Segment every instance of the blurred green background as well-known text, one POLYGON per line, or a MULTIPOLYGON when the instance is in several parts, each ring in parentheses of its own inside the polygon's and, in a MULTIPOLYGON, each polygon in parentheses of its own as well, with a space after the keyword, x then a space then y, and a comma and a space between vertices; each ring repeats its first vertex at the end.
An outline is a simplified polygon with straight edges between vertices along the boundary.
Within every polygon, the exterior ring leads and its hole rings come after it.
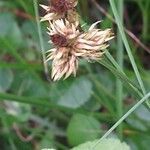
MULTIPOLYGON (((0 0, 0 150, 39 150, 43 148, 54 148, 62 150, 66 150, 74 146, 78 145, 87 141, 99 138, 132 106, 140 99, 136 92, 126 86, 126 80, 122 79, 123 82, 120 83, 119 75, 114 73, 107 65, 101 65, 98 63, 89 63, 85 61, 80 61, 80 66, 76 77, 71 77, 64 81, 53 82, 47 77, 50 76, 50 63, 49 66, 49 75, 45 75, 42 61, 42 57, 36 21, 35 17, 34 4, 32 0, 0 0)), ((128 40, 136 63, 138 67, 147 92, 150 91, 150 48, 150 13, 150 0, 125 0, 121 2, 123 6, 118 6, 120 0, 116 1, 116 5, 119 14, 123 19, 125 28, 135 35, 134 40, 127 35, 128 40)), ((132 68, 127 54, 124 47, 118 45, 122 45, 122 41, 117 39, 121 39, 117 27, 106 15, 114 16, 108 0, 97 0, 96 3, 91 0, 79 0, 78 11, 81 16, 81 23, 84 24, 86 23, 85 28, 98 20, 103 20, 99 27, 103 29, 110 27, 115 33, 116 37, 111 43, 109 50, 115 60, 119 60, 118 51, 124 51, 121 60, 124 64, 124 72, 133 83, 138 86, 135 75, 132 68)), ((137 110, 124 121, 118 129, 111 134, 111 137, 118 137, 130 145, 132 150, 150 150, 150 111, 142 104, 137 110)), ((47 23, 41 23, 42 32, 44 43, 44 49, 49 50, 51 46, 48 43, 49 38, 47 34, 47 23)), ((47 0, 41 0, 37 3, 48 4, 47 0)), ((40 16, 44 16, 44 11, 39 7, 40 16)), ((103 58, 104 64, 107 62, 106 57, 103 58)), ((114 65, 109 62, 110 66, 114 65)))

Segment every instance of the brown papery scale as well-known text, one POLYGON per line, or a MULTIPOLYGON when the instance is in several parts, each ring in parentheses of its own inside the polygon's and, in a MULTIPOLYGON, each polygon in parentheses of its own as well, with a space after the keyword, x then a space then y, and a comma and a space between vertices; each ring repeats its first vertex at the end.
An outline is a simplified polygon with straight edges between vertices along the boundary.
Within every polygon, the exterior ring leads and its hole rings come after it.
POLYGON ((52 8, 53 11, 61 13, 67 12, 68 10, 73 8, 72 4, 71 6, 72 3, 71 3, 66 0, 51 0, 52 8))
POLYGON ((51 36, 51 40, 55 46, 62 47, 68 46, 67 45, 67 40, 64 36, 57 34, 51 36))

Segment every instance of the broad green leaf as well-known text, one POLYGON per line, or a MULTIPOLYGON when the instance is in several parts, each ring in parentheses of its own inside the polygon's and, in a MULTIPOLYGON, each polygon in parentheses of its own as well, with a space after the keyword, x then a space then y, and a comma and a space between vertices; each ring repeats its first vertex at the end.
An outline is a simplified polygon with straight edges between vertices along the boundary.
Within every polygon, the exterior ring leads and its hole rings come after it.
POLYGON ((87 141, 96 139, 100 134, 101 130, 100 132, 100 124, 95 118, 88 116, 86 116, 81 114, 77 114, 73 116, 69 123, 67 130, 67 134, 68 140, 70 144, 75 146, 82 143, 87 141))
POLYGON ((92 91, 92 84, 88 79, 84 78, 79 78, 81 79, 76 79, 70 87, 67 92, 62 95, 62 97, 58 100, 58 104, 64 106, 72 108, 77 108, 81 106, 86 102, 88 101, 91 95, 92 91))
POLYGON ((114 82, 115 80, 113 79, 115 79, 113 75, 108 72, 104 72, 101 74, 102 73, 94 74, 91 76, 91 80, 93 81, 95 89, 94 90, 94 94, 98 95, 97 96, 97 101, 98 101, 112 113, 115 113, 116 105, 114 102, 116 100, 114 94, 112 93, 116 92, 113 90, 115 89, 114 86, 115 82, 114 82))
POLYGON ((28 81, 26 78, 26 82, 27 83, 23 82, 25 87, 26 87, 24 90, 23 95, 29 96, 40 97, 46 97, 48 93, 48 91, 44 85, 45 84, 43 84, 35 79, 31 76, 31 77, 28 78, 28 81))
POLYGON ((72 79, 68 78, 67 80, 56 82, 52 82, 51 84, 49 96, 52 101, 53 99, 55 103, 57 103, 63 94, 64 96, 65 94, 70 88, 74 81, 74 79, 72 79))
POLYGON ((6 38, 7 36, 7 40, 10 40, 17 45, 18 45, 22 44, 23 40, 22 42, 22 36, 18 25, 16 21, 15 22, 15 18, 12 14, 8 13, 1 13, 0 16, 0 38, 6 38))
MULTIPOLYGON (((35 22, 28 21, 24 22, 24 23, 22 27, 22 31, 24 35, 25 40, 27 44, 26 46, 28 46, 28 48, 33 49, 31 48, 35 48, 39 51, 41 51, 39 43, 40 43, 39 40, 39 38, 37 30, 37 24, 35 22)), ((42 25, 42 30, 43 38, 44 46, 45 50, 49 50, 50 46, 49 42, 48 44, 49 38, 49 37, 47 33, 46 32, 46 27, 43 27, 42 25)))
POLYGON ((145 122, 143 122, 138 118, 136 118, 138 117, 134 115, 136 114, 132 114, 132 116, 129 116, 126 120, 129 125, 134 128, 138 129, 142 131, 147 131, 147 128, 145 122))
POLYGON ((148 110, 145 106, 141 105, 135 112, 135 113, 139 118, 143 120, 148 121, 150 122, 150 111, 148 111, 148 110))
POLYGON ((25 72, 17 72, 17 73, 15 77, 14 81, 12 85, 13 89, 12 89, 14 93, 21 95, 31 96, 38 97, 46 97, 48 94, 48 90, 43 82, 41 82, 37 79, 31 74, 27 71, 23 71, 25 72))
POLYGON ((127 144, 123 143, 122 143, 117 139, 105 139, 103 140, 99 143, 97 143, 97 140, 96 140, 92 142, 88 142, 78 146, 79 147, 76 147, 70 150, 130 150, 129 146, 127 144))
POLYGON ((12 83, 14 76, 11 70, 9 69, 4 69, 0 68, 0 93, 2 91, 3 92, 9 89, 12 83))
POLYGON ((142 131, 148 132, 147 131, 149 130, 150 126, 149 122, 150 120, 150 113, 148 109, 143 105, 142 105, 136 110, 135 111, 131 116, 129 116, 126 120, 128 123, 129 124, 133 127, 142 131))

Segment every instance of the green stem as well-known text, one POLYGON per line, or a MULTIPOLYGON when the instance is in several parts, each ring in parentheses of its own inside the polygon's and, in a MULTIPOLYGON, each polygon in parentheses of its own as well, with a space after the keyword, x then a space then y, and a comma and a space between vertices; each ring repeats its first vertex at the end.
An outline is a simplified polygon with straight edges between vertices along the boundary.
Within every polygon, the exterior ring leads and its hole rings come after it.
POLYGON ((27 70, 31 70, 42 71, 43 68, 42 67, 40 64, 36 63, 33 64, 33 63, 29 65, 25 65, 20 63, 5 63, 1 61, 0 62, 0 68, 5 68, 18 69, 27 70))
POLYGON ((81 0, 80 2, 79 0, 79 4, 80 8, 79 10, 82 12, 79 12, 83 15, 81 16, 84 16, 85 21, 88 22, 88 16, 87 18, 88 14, 88 2, 86 1, 81 0))
MULTIPOLYGON (((146 91, 142 80, 138 69, 133 56, 131 50, 131 49, 128 42, 127 38, 125 34, 123 26, 120 20, 120 18, 117 11, 114 0, 109 0, 112 10, 116 20, 117 25, 119 30, 124 44, 128 55, 132 65, 134 71, 139 84, 142 90, 144 96, 146 93, 146 91)), ((147 104, 150 109, 150 105, 147 100, 147 104)))
POLYGON ((133 82, 128 79, 124 74, 124 73, 121 72, 123 71, 118 70, 111 65, 109 64, 105 61, 101 60, 100 62, 99 60, 99 63, 108 69, 116 76, 123 81, 124 84, 128 86, 127 87, 131 89, 132 91, 133 92, 137 94, 135 95, 139 95, 137 96, 142 97, 142 94, 133 82))
POLYGON ((143 32, 142 30, 143 34, 143 38, 146 39, 148 32, 149 25, 148 16, 149 15, 146 10, 145 12, 144 10, 143 15, 143 32))
POLYGON ((92 147, 91 150, 93 150, 93 147, 94 149, 97 145, 99 143, 104 139, 108 137, 122 122, 131 114, 143 103, 150 97, 150 92, 147 94, 136 104, 123 116, 107 131, 102 137, 102 138, 97 141, 92 147))
MULTIPOLYGON (((132 88, 132 93, 133 95, 133 90, 136 95, 135 95, 138 99, 139 97, 142 98, 143 96, 143 94, 141 92, 141 88, 140 88, 133 82, 129 80, 131 79, 128 79, 127 75, 124 73, 122 69, 115 60, 112 56, 108 51, 105 52, 106 56, 108 59, 113 65, 116 69, 115 69, 107 63, 104 61, 98 62, 100 63, 107 68, 115 75, 121 79, 122 81, 126 81, 123 83, 126 85, 128 84, 129 85, 128 88, 129 86, 131 90, 132 88), (139 96, 136 96, 137 95, 139 96)), ((145 105, 148 110, 149 110, 150 106, 147 105, 150 105, 146 103, 145 105)))
POLYGON ((38 4, 37 0, 33 0, 34 5, 34 9, 36 17, 37 27, 39 37, 40 45, 42 53, 43 63, 46 76, 47 74, 48 76, 48 69, 46 61, 45 51, 43 38, 42 33, 41 27, 39 19, 38 4))
POLYGON ((147 94, 136 104, 123 116, 107 131, 101 139, 101 140, 105 138, 109 135, 110 135, 111 132, 120 124, 132 113, 144 102, 146 101, 146 99, 150 97, 150 92, 147 94))
MULTIPOLYGON (((83 110, 82 108, 76 109, 74 109, 67 107, 55 104, 55 103, 50 101, 49 98, 46 97, 46 98, 29 97, 19 96, 6 93, 0 93, 0 101, 6 100, 11 101, 15 101, 20 103, 24 103, 28 104, 35 105, 43 107, 48 107, 50 109, 57 109, 61 111, 67 112, 72 114, 73 113, 81 113, 87 115, 91 115, 91 112, 83 110)), ((101 120, 105 121, 112 120, 111 116, 107 114, 103 114, 95 113, 92 112, 92 115, 100 119, 101 120)))
POLYGON ((142 35, 144 39, 146 39, 148 31, 149 25, 148 21, 149 13, 148 14, 150 2, 148 0, 145 4, 141 1, 137 1, 138 4, 141 10, 143 18, 143 22, 142 35))
POLYGON ((29 13, 29 10, 27 6, 25 1, 21 0, 17 0, 17 1, 24 10, 28 13, 29 13))
MULTIPOLYGON (((122 77, 123 75, 125 79, 126 78, 129 82, 130 85, 134 88, 138 90, 140 94, 140 92, 141 92, 141 87, 140 89, 136 84, 131 81, 130 82, 130 78, 129 80, 128 78, 124 71, 123 72, 123 68, 121 68, 121 67, 112 56, 107 50, 105 54, 107 58, 110 62, 111 62, 116 69, 117 69, 116 72, 120 72, 121 75, 122 73, 122 77)), ((143 96, 142 93, 139 95, 141 95, 141 98, 143 96)), ((110 69, 107 67, 106 67, 106 68, 110 69)))
MULTIPOLYGON (((123 86, 121 81, 117 78, 116 83, 116 95, 117 99, 116 103, 117 109, 117 119, 119 119, 123 114, 123 101, 122 103, 123 97, 123 86)), ((119 30, 117 32, 117 59, 118 63, 122 70, 123 70, 123 50, 124 52, 123 47, 123 43, 121 39, 121 36, 119 30)), ((119 0, 118 3, 118 11, 120 15, 122 25, 123 23, 123 0, 119 0)), ((120 124, 117 129, 118 134, 121 140, 123 137, 123 128, 122 124, 120 124)))

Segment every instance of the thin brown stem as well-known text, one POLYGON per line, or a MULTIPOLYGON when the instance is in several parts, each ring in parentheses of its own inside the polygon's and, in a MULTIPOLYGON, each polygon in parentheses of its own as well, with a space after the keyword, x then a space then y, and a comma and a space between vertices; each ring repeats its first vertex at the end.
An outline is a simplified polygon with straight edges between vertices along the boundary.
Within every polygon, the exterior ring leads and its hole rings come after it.
POLYGON ((17 125, 17 124, 14 123, 13 125, 13 129, 14 129, 18 137, 19 137, 21 141, 25 142, 29 142, 33 139, 33 135, 30 135, 26 137, 24 136, 17 125))

